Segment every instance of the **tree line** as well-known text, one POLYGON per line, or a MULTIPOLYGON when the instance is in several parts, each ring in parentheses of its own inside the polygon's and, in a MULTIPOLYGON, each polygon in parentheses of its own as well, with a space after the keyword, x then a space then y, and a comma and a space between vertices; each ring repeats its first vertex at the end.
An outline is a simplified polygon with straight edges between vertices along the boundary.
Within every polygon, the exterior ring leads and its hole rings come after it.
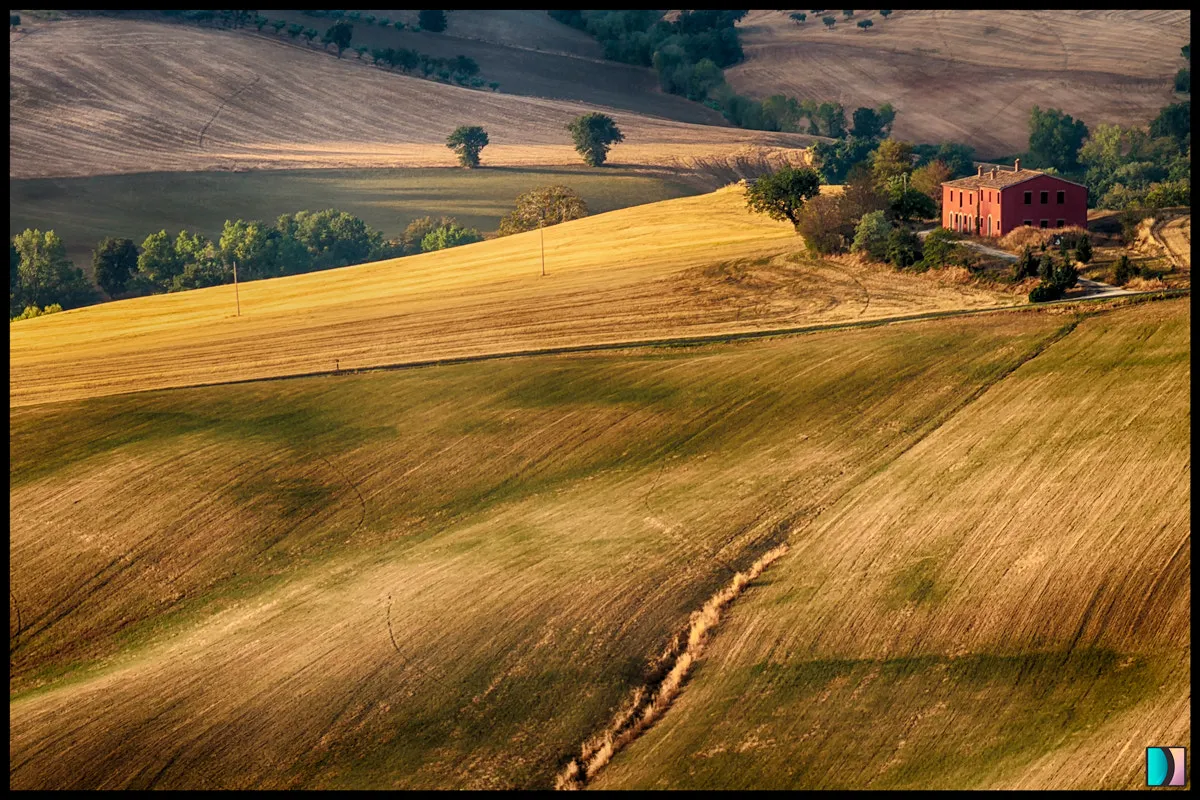
MULTIPOLYGON (((139 246, 129 238, 105 237, 94 249, 92 259, 95 281, 113 300, 232 283, 236 268, 238 281, 279 277, 440 250, 481 241, 485 238, 478 230, 461 225, 453 216, 423 217, 410 221, 399 237, 387 239, 356 216, 334 209, 281 215, 273 225, 259 220, 227 220, 217 241, 185 229, 173 236, 164 230, 148 235, 139 246)), ((100 299, 93 285, 68 258, 63 240, 53 231, 27 230, 10 239, 10 322, 94 303, 100 299)), ((587 204, 569 186, 538 186, 517 197, 515 208, 500 221, 498 235, 505 236, 587 216, 587 204)))

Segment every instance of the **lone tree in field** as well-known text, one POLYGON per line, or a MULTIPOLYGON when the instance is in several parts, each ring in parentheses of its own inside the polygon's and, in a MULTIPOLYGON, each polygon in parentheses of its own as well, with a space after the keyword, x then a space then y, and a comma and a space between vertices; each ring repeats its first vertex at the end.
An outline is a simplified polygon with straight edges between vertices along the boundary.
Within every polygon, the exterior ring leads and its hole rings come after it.
POLYGON ((342 53, 350 44, 353 32, 353 28, 351 24, 343 21, 339 21, 330 27, 324 35, 323 42, 327 45, 331 43, 335 45, 337 49, 337 54, 340 59, 342 53))
POLYGON ((572 135, 576 149, 588 165, 598 167, 604 163, 612 144, 624 141, 623 135, 611 117, 599 112, 592 112, 578 117, 568 124, 567 128, 572 135))
POLYGON ((807 18, 807 14, 803 12, 797 12, 790 14, 790 18, 798 24, 803 24, 807 18))
POLYGON ((843 10, 844 17, 848 19, 852 18, 854 14, 854 10, 843 10))
POLYGON ((18 28, 21 23, 21 19, 19 14, 10 14, 10 28, 14 30, 18 28))
POLYGON ((836 18, 832 16, 826 16, 822 18, 822 22, 825 24, 828 29, 832 30, 836 22, 836 18))
POLYGON ((892 11, 893 10, 880 10, 880 13, 883 18, 886 19, 891 15, 892 11))
POLYGON ((865 32, 869 28, 873 26, 872 20, 868 19, 863 19, 858 22, 857 26, 865 32))
POLYGON ((447 26, 447 22, 445 12, 440 10, 420 10, 418 17, 418 21, 421 28, 432 32, 441 32, 445 30, 447 26))
POLYGON ((820 178, 817 172, 808 168, 795 168, 787 166, 774 173, 760 177, 751 184, 747 191, 747 205, 752 212, 763 213, 776 220, 787 220, 798 228, 800 212, 806 201, 818 195, 820 190, 820 178))
POLYGON ((468 169, 478 167, 480 163, 480 152, 489 142, 488 135, 481 126, 460 126, 450 134, 446 141, 446 146, 457 153, 460 164, 468 169))
POLYGON ((540 226, 549 226, 584 217, 589 213, 586 203, 575 191, 564 185, 539 186, 519 196, 516 201, 516 208, 501 220, 498 231, 503 236, 537 229, 540 226))
POLYGON ((94 275, 97 282, 111 297, 124 290, 129 279, 138 267, 138 250, 133 240, 107 237, 99 243, 93 254, 94 275))

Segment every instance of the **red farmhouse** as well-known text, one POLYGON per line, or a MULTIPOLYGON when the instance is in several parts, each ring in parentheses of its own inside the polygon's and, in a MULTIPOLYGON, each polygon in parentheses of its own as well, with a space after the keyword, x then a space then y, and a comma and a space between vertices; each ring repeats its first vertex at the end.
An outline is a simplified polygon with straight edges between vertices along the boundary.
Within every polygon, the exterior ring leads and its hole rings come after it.
POLYGON ((1037 170, 1021 169, 1018 158, 1012 170, 993 168, 986 173, 980 165, 978 175, 942 183, 942 226, 959 232, 998 237, 1003 236, 1021 225, 1045 228, 1060 228, 1068 226, 1087 227, 1087 187, 1037 170))

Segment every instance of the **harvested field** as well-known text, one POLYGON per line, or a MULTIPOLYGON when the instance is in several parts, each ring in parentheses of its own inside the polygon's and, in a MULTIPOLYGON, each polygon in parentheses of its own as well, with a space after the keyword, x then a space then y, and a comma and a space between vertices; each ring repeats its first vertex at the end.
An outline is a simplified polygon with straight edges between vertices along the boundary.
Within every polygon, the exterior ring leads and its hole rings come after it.
MULTIPOLYGON (((477 60, 482 80, 499 82, 501 93, 581 102, 690 123, 723 126, 729 125, 720 113, 700 103, 660 91, 656 74, 650 69, 604 60, 599 42, 587 35, 553 20, 543 11, 491 11, 448 13, 449 25, 445 33, 389 29, 355 23, 352 46, 409 48, 431 56, 450 59, 460 54, 477 60)), ((312 18, 298 11, 260 11, 266 17, 309 26, 326 26, 330 21, 312 18)), ((415 24, 418 11, 370 13, 415 24)), ((279 37, 265 29, 270 38, 291 41, 285 33, 279 37)), ((348 51, 342 58, 357 59, 356 54, 348 51)))
POLYGON ((813 13, 804 25, 797 25, 782 11, 752 11, 740 24, 746 62, 725 72, 732 87, 757 99, 774 93, 841 103, 849 109, 891 102, 898 112, 893 132, 896 138, 922 142, 956 141, 973 145, 982 159, 1024 151, 1028 143, 1028 121, 1032 105, 1059 108, 1094 127, 1102 122, 1144 126, 1175 98, 1172 90, 1175 71, 1185 65, 1179 50, 1190 38, 1190 11, 937 11, 897 11, 886 21, 875 11, 857 11, 852 22, 831 11, 839 20, 830 32, 813 13), (854 25, 860 19, 871 19, 875 25, 865 33, 854 25))
POLYGON ((1053 788, 1132 789, 1145 785, 1145 742, 1190 743, 1190 307, 1183 299, 1118 308, 1078 322, 1063 314, 1061 339, 977 396, 961 394, 949 418, 791 537, 792 548, 733 609, 681 697, 659 724, 617 756, 594 784, 600 788, 1053 788))
POLYGON ((15 323, 10 330, 10 404, 17 405, 191 384, 277 376, 334 369, 355 369, 406 361, 499 353, 551 347, 740 332, 810 324, 861 321, 907 313, 1011 305, 1020 298, 929 275, 916 278, 881 267, 858 267, 800 257, 801 243, 789 225, 746 212, 743 187, 733 186, 713 193, 600 214, 544 230, 546 277, 541 277, 540 234, 533 232, 412 257, 240 285, 241 318, 235 317, 234 288, 227 286, 109 303, 15 323))
MULTIPOLYGON (((88 18, 46 23, 10 37, 10 178, 68 177, 137 172, 319 167, 353 168, 454 166, 454 154, 444 145, 446 135, 460 124, 482 124, 492 139, 483 160, 491 166, 579 165, 565 125, 571 118, 601 106, 472 90, 385 72, 350 59, 336 59, 303 46, 238 32, 141 21, 88 18)), ((684 167, 697 158, 803 157, 799 152, 813 137, 682 123, 611 108, 601 108, 612 115, 627 137, 611 151, 609 164, 616 167, 684 167)))
MULTIPOLYGON (((654 668, 650 661, 730 576, 787 536, 807 543, 805 523, 920 440, 957 402, 996 381, 1057 334, 1062 316, 1025 312, 828 333, 745 344, 535 359, 151 393, 19 408, 11 413, 10 785, 14 788, 549 788, 559 767, 654 668)), ((763 574, 805 562, 793 554, 763 574)), ((718 629, 710 653, 728 648, 718 629)), ((755 581, 739 604, 765 591, 755 581)))

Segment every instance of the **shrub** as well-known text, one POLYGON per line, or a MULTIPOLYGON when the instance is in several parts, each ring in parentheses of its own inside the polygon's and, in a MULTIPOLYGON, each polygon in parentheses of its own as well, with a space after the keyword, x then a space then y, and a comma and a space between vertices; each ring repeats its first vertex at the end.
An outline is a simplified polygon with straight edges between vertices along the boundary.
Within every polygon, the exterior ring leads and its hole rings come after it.
POLYGON ((887 260, 897 267, 903 269, 912 267, 922 260, 923 254, 920 240, 915 233, 904 227, 896 227, 889 236, 887 247, 887 260))
POLYGON ((456 226, 439 227, 428 234, 422 239, 421 246, 423 252, 430 252, 482 241, 482 237, 477 230, 456 226))
POLYGON ((1063 289, 1056 284, 1045 282, 1040 283, 1029 293, 1028 298, 1031 303, 1046 302, 1057 300, 1063 296, 1063 289))
POLYGON ((1054 268, 1054 262, 1052 256, 1048 253, 1044 253, 1039 259, 1037 263, 1037 276, 1044 281, 1050 281, 1052 277, 1054 268))
POLYGON ((1185 67, 1180 69, 1177 73, 1174 80, 1174 88, 1177 93, 1190 93, 1190 69, 1185 67))
POLYGON ((413 254, 421 252, 421 244, 425 236, 441 227, 456 227, 458 224, 455 218, 444 216, 435 221, 432 217, 426 216, 411 221, 406 227, 400 239, 404 254, 413 254))
POLYGON ((1093 254, 1089 235, 1084 234, 1078 241, 1075 250, 1075 258, 1078 262, 1086 265, 1092 260, 1093 254))
POLYGON ((1037 261, 1034 256, 1032 248, 1026 244, 1020 256, 1014 264, 1013 271, 1013 278, 1014 282, 1019 282, 1029 277, 1033 277, 1037 271, 1037 261))
POLYGON ((873 22, 869 19, 860 20, 856 25, 865 32, 869 28, 873 26, 873 22))
POLYGON ((807 17, 807 14, 800 12, 797 12, 790 14, 790 18, 798 24, 804 23, 807 17))
POLYGON ((809 250, 822 255, 828 255, 842 252, 845 246, 845 237, 841 230, 842 221, 838 198, 828 195, 818 195, 806 203, 799 212, 796 230, 803 237, 809 250))
POLYGON ((926 236, 923 245, 922 267, 927 268, 941 268, 959 262, 959 252, 962 246, 958 244, 958 236, 953 231, 943 228, 938 228, 926 236))
POLYGON ((124 290, 128 281, 138 266, 138 249, 131 239, 117 239, 106 236, 93 252, 93 271, 96 281, 110 296, 115 295, 124 290))
POLYGON ((13 322, 50 314, 60 312, 64 309, 60 305, 55 303, 40 309, 34 305, 25 307, 21 314, 10 319, 10 323, 13 322))
POLYGON ((889 17, 892 12, 893 14, 892 10, 880 10, 880 12, 881 16, 885 19, 889 17))
POLYGON ((1115 285, 1122 286, 1129 282, 1131 279, 1140 275, 1140 270, 1132 262, 1126 254, 1122 254, 1116 263, 1113 274, 1113 282, 1115 285))
POLYGON ((864 253, 873 260, 881 261, 886 258, 889 237, 892 229, 891 224, 887 221, 885 211, 875 211, 862 216, 856 229, 851 251, 864 253))
POLYGON ((420 10, 418 16, 418 22, 421 28, 433 32, 441 32, 445 30, 447 26, 447 22, 445 12, 440 10, 420 10))
POLYGON ((836 22, 836 18, 832 16, 826 16, 822 18, 822 22, 825 24, 828 29, 832 30, 836 22))

